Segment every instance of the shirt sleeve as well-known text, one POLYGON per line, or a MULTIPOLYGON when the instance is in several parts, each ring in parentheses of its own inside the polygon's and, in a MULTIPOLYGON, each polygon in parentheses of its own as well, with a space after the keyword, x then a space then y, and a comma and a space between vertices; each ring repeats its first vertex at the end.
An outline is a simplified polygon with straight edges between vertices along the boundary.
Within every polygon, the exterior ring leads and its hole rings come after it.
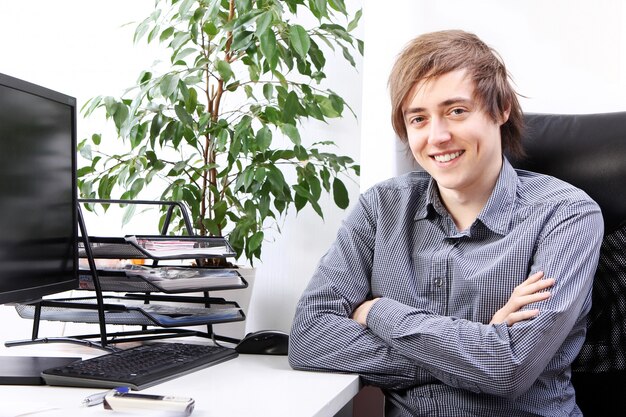
MULTIPOLYGON (((367 318, 368 328, 396 351, 414 361, 416 365, 427 370, 438 379, 448 385, 473 391, 514 398, 526 392, 548 365, 579 321, 584 317, 590 306, 592 282, 597 265, 603 230, 602 216, 597 205, 591 201, 581 201, 562 205, 545 225, 536 246, 530 271, 544 271, 546 276, 556 280, 549 299, 532 305, 540 310, 539 316, 508 327, 504 324, 490 325, 434 314, 408 306, 388 298, 380 298, 372 307, 367 318)), ((584 333, 573 339, 577 343, 582 344, 584 333)), ((578 352, 580 345, 573 347, 578 352)))
POLYGON ((375 234, 375 225, 362 196, 357 206, 344 222, 338 233, 335 243, 323 258, 297 306, 290 337, 289 358, 291 366, 296 369, 358 373, 365 383, 388 389, 399 389, 413 386, 417 383, 435 380, 429 373, 417 366, 414 360, 409 359, 368 329, 364 328, 349 317, 354 309, 371 296, 370 282, 375 234))

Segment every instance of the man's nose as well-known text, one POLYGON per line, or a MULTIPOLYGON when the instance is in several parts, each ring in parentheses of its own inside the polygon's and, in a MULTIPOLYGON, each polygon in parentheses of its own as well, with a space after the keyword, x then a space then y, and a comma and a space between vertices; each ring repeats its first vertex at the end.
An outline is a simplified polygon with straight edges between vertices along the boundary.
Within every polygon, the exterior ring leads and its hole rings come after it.
POLYGON ((442 143, 451 139, 451 135, 449 129, 447 121, 443 118, 437 118, 435 117, 431 119, 430 125, 429 138, 429 143, 436 145, 442 143))

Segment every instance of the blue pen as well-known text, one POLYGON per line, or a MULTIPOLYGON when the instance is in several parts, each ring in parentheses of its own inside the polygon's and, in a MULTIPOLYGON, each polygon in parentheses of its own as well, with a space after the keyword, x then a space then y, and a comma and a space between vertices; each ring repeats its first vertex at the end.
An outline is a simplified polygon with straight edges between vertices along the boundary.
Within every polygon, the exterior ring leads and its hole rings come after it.
POLYGON ((110 393, 114 391, 121 393, 125 393, 129 392, 129 387, 117 387, 110 390, 90 395, 85 398, 82 402, 82 406, 88 407, 97 405, 103 403, 105 396, 110 393))

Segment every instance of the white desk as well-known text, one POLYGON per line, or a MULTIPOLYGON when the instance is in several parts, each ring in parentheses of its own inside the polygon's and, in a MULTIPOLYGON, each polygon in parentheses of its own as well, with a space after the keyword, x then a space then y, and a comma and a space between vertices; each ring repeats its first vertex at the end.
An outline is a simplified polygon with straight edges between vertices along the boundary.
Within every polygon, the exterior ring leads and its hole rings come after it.
MULTIPOLYGON (((352 375, 296 371, 291 369, 285 356, 241 355, 234 359, 146 389, 139 393, 192 397, 195 401, 195 409, 191 417, 298 417, 302 416, 329 417, 336 415, 351 416, 351 401, 360 388, 358 376, 352 375)), ((81 400, 88 395, 103 391, 102 389, 43 386, 19 386, 1 385, 0 390, 0 417, 16 416, 41 410, 51 410, 29 415, 34 417, 71 416, 100 416, 117 417, 131 415, 104 410, 101 405, 85 408, 80 407, 81 400)), ((78 356, 85 358, 102 352, 80 346, 63 344, 48 344, 0 348, 0 355, 78 356)))

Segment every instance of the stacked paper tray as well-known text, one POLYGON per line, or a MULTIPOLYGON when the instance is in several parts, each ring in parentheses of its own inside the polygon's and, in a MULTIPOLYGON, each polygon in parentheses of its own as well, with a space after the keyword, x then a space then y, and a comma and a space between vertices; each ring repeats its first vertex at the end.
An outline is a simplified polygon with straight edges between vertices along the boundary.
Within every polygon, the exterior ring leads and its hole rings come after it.
MULTIPOLYGON (((179 300, 175 303, 157 301, 146 304, 140 299, 129 299, 125 297, 105 297, 105 318, 106 324, 130 325, 141 325, 165 327, 171 327, 222 323, 240 321, 245 319, 244 313, 236 303, 215 298, 209 307, 205 307, 201 304, 183 303, 179 300)), ((41 320, 82 323, 99 323, 97 308, 95 297, 87 299, 67 299, 74 305, 81 304, 83 308, 52 306, 42 306, 41 313, 41 320)), ((35 314, 35 306, 27 304, 16 305, 16 310, 22 318, 33 319, 35 314)))
MULTIPOLYGON (((98 269, 98 276, 102 291, 133 292, 149 292, 180 293, 198 291, 206 291, 236 289, 246 288, 248 284, 235 268, 211 268, 176 266, 159 266, 127 265, 122 268, 114 269, 98 269)), ((93 277, 90 270, 81 270, 79 276, 79 289, 94 290, 93 277)))
MULTIPOLYGON (((173 259, 224 258, 236 256, 236 253, 228 241, 222 237, 182 236, 140 235, 130 235, 123 237, 89 237, 91 250, 95 258, 120 259, 152 259, 156 260, 173 259)), ((86 258, 87 254, 82 240, 79 244, 79 256, 86 258)))

